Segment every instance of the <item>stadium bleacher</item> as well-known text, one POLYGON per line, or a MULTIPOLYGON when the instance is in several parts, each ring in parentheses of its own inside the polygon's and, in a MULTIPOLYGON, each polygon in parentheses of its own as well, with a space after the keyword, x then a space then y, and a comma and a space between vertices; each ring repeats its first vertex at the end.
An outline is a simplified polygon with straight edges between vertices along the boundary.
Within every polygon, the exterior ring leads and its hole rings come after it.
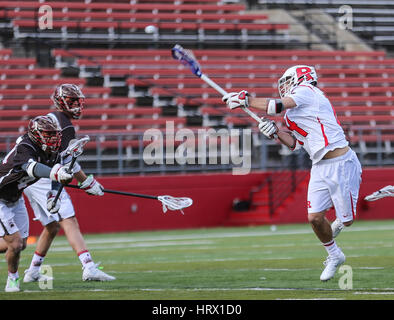
MULTIPOLYGON (((4 122, 3 130, 8 132, 12 128, 22 129, 25 123, 17 120, 7 120, 7 117, 16 117, 15 108, 21 105, 24 112, 20 114, 26 118, 51 106, 49 88, 66 81, 81 85, 88 98, 85 119, 76 122, 82 132, 96 130, 124 131, 150 128, 163 128, 166 120, 172 120, 179 126, 187 126, 188 119, 198 116, 202 118, 200 126, 215 125, 226 125, 230 127, 244 127, 253 126, 254 122, 241 111, 228 114, 217 92, 193 76, 187 68, 180 67, 178 63, 171 58, 169 50, 81 49, 53 49, 52 54, 58 68, 34 68, 34 59, 24 59, 20 66, 25 66, 18 75, 12 74, 8 68, 0 71, 1 75, 2 97, 0 103, 5 112, 1 115, 4 122), (60 67, 68 63, 75 65, 87 74, 87 78, 61 78, 60 67), (100 66, 100 71, 103 78, 104 88, 86 86, 89 76, 87 69, 92 66, 100 66), (111 85, 113 76, 127 88, 127 97, 111 97, 111 85), (161 107, 169 105, 168 99, 179 107, 175 110, 175 117, 163 117, 161 107), (143 88, 144 94, 153 98, 151 106, 139 106, 137 101, 140 94, 137 88, 143 88), (187 112, 180 112, 185 105, 194 107, 193 114, 189 117, 187 112), (24 71, 36 78, 19 77, 24 71), (88 97, 95 94, 95 98, 88 97), (28 96, 29 100, 22 100, 28 96)), ((351 142, 360 144, 359 125, 368 125, 372 127, 393 124, 394 118, 392 110, 393 99, 391 95, 394 84, 392 76, 394 69, 394 61, 386 56, 383 51, 361 52, 336 51, 332 52, 294 51, 290 52, 267 50, 195 50, 194 53, 201 62, 206 73, 214 77, 217 82, 228 90, 235 91, 246 89, 258 95, 277 97, 276 81, 286 68, 294 64, 313 63, 317 69, 320 80, 319 86, 330 96, 340 121, 346 128, 351 142)), ((10 49, 3 52, 2 65, 7 66, 21 59, 13 58, 10 49)), ((382 131, 378 139, 392 143, 392 129, 382 131)), ((365 134, 368 138, 368 142, 377 142, 378 137, 365 134)), ((128 145, 138 146, 138 141, 128 145)), ((115 145, 107 141, 107 146, 115 145)))
POLYGON ((83 2, 69 2, 61 1, 51 2, 53 17, 50 29, 40 28, 39 24, 41 15, 36 13, 43 3, 31 1, 0 1, 0 19, 10 22, 15 38, 27 38, 33 35, 41 38, 54 40, 58 38, 69 41, 78 41, 78 39, 86 39, 102 43, 112 41, 144 41, 148 35, 144 32, 147 25, 156 27, 150 37, 155 37, 156 41, 168 43, 172 40, 203 41, 215 41, 220 40, 232 43, 241 43, 245 38, 253 37, 254 41, 264 42, 269 41, 275 36, 278 40, 285 38, 288 25, 280 23, 266 23, 267 16, 262 14, 245 14, 246 5, 242 3, 224 3, 216 1, 175 1, 157 2, 153 7, 151 3, 143 2, 99 2, 95 1, 83 2), (284 37, 280 36, 284 31, 284 37))
MULTIPOLYGON (((171 57, 170 48, 180 39, 186 48, 190 44, 204 71, 228 92, 246 89, 259 96, 277 97, 277 80, 285 69, 295 64, 313 64, 318 72, 320 86, 329 97, 352 145, 358 153, 375 163, 377 153, 389 162, 393 155, 393 87, 394 61, 384 47, 372 51, 308 50, 291 36, 290 25, 277 19, 273 21, 267 11, 253 11, 246 1, 182 0, 168 0, 152 5, 152 1, 120 1, 114 2, 93 0, 89 1, 50 1, 54 19, 52 29, 39 29, 39 18, 44 14, 37 11, 44 3, 32 1, 0 1, 0 21, 12 37, 0 51, 0 98, 1 120, 5 122, 0 132, 9 135, 22 133, 28 118, 51 108, 50 96, 58 83, 69 82, 79 84, 87 98, 83 119, 76 122, 80 134, 92 134, 97 139, 88 145, 90 149, 100 148, 98 153, 114 162, 127 153, 126 159, 136 159, 146 141, 141 140, 143 131, 151 127, 164 132, 166 120, 174 121, 176 128, 254 128, 254 145, 275 148, 274 144, 258 136, 254 121, 241 111, 236 110, 229 113, 217 92, 198 79, 171 57), (34 44, 36 51, 25 52, 24 46, 34 44), (144 31, 148 25, 157 27, 151 34, 144 31), (37 54, 41 49, 46 54, 44 59, 37 54), (292 50, 276 50, 279 42, 281 47, 292 50)), ((280 1, 267 1, 259 7, 280 5, 280 1)), ((294 6, 303 5, 301 1, 286 5, 290 12, 294 6)), ((282 117, 275 117, 279 124, 283 126, 282 117)), ((365 21, 356 14, 356 23, 365 21)), ((327 5, 327 13, 332 9, 332 3, 327 5)), ((354 3, 354 13, 361 9, 354 3)), ((9 149, 10 143, 6 141, 4 145, 9 149)), ((268 164, 277 163, 277 159, 268 164)), ((311 3, 311 8, 318 3, 311 3)))
POLYGON ((394 44, 394 22, 393 18, 394 10, 394 5, 393 1, 387 0, 367 1, 369 0, 351 0, 347 1, 335 0, 294 0, 290 1, 278 0, 254 0, 256 8, 284 8, 290 12, 293 10, 310 10, 317 9, 329 14, 338 20, 345 14, 349 14, 351 19, 351 31, 368 43, 372 48, 377 49, 385 48, 392 52, 394 44), (340 10, 341 6, 343 10, 340 10))

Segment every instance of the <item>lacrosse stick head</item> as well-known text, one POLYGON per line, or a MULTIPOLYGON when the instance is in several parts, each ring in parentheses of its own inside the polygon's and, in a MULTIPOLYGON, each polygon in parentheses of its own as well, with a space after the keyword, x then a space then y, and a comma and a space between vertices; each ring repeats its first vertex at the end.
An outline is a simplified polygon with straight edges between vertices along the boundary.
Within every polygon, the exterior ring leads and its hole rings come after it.
POLYGON ((83 151, 83 148, 90 140, 89 136, 85 136, 79 139, 75 139, 71 140, 68 147, 63 151, 64 153, 64 155, 70 155, 75 158, 81 155, 83 151))
POLYGON ((191 69, 192 73, 199 77, 201 77, 202 74, 200 66, 192 51, 184 48, 178 44, 177 44, 171 49, 173 58, 179 61, 186 66, 187 66, 191 69))
POLYGON ((193 204, 193 200, 191 198, 183 197, 178 198, 167 195, 162 195, 164 196, 158 196, 157 199, 162 202, 163 208, 163 212, 166 213, 167 209, 172 210, 180 210, 183 215, 184 213, 182 209, 186 208, 192 205, 193 204))

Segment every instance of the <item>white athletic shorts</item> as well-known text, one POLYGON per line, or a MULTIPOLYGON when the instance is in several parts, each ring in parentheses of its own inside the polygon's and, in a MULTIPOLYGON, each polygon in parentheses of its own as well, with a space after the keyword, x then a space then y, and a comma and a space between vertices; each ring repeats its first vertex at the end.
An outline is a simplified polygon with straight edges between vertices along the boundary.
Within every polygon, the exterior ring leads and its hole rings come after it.
POLYGON ((361 180, 362 168, 355 152, 350 149, 347 153, 339 157, 320 161, 312 166, 308 190, 308 202, 307 200, 308 213, 316 213, 324 211, 334 206, 336 213, 336 217, 340 219, 343 223, 354 220, 356 213, 356 208, 361 180))
POLYGON ((19 231, 22 238, 27 238, 29 234, 29 219, 28 214, 23 197, 21 196, 19 200, 11 204, 4 202, 0 200, 0 237, 13 234, 19 231))
POLYGON ((60 208, 57 214, 51 214, 47 209, 47 192, 51 190, 51 180, 46 178, 42 178, 35 183, 24 189, 24 193, 26 197, 27 197, 34 212, 35 220, 39 220, 43 226, 45 226, 52 222, 57 221, 75 216, 74 208, 70 197, 64 188, 63 189, 59 199, 60 203, 60 208))

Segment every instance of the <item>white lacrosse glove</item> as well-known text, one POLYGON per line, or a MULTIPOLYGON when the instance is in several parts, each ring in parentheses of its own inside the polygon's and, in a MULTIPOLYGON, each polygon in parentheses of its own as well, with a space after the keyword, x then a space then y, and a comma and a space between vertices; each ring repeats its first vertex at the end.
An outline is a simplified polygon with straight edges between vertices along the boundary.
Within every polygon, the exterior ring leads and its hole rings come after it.
POLYGON ((103 189, 104 189, 102 185, 95 179, 94 179, 93 175, 89 175, 80 185, 80 188, 90 195, 96 195, 100 196, 104 195, 103 189))
POLYGON ((70 171, 68 166, 64 166, 60 164, 55 164, 51 170, 50 172, 50 176, 49 178, 54 181, 64 184, 67 184, 71 182, 73 178, 73 173, 70 171))
POLYGON ((54 200, 56 196, 57 192, 51 190, 47 192, 47 210, 52 214, 56 213, 59 211, 60 207, 60 201, 57 201, 55 204, 54 200))
POLYGON ((239 92, 232 92, 227 94, 223 96, 222 101, 226 103, 230 109, 234 109, 240 107, 249 107, 249 97, 248 99, 249 94, 247 91, 243 90, 239 92))
POLYGON ((278 128, 273 120, 268 119, 264 118, 261 118, 262 121, 259 123, 258 127, 261 133, 263 133, 268 139, 272 139, 276 136, 273 135, 277 134, 278 130, 278 128))

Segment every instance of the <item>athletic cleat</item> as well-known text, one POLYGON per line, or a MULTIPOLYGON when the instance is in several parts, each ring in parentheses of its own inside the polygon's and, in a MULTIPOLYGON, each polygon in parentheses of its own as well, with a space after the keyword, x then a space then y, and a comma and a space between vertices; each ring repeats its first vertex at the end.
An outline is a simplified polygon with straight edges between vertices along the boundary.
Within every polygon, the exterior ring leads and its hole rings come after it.
POLYGON ((373 201, 386 197, 394 197, 394 186, 389 185, 385 187, 365 197, 364 199, 368 201, 373 201))
POLYGON ((35 282, 44 281, 49 281, 53 280, 53 277, 50 277, 43 274, 41 274, 39 270, 34 270, 26 269, 24 273, 25 273, 25 275, 23 281, 25 283, 35 282))
POLYGON ((343 223, 338 219, 336 219, 331 225, 332 232, 333 238, 337 237, 337 236, 342 230, 345 227, 343 223))
POLYGON ((20 291, 19 284, 19 278, 15 279, 9 278, 8 276, 6 285, 5 290, 5 292, 18 292, 20 291))
POLYGON ((321 282, 322 281, 327 281, 334 277, 335 274, 338 267, 344 263, 346 259, 345 255, 341 252, 337 255, 334 256, 330 254, 324 262, 325 268, 322 273, 320 277, 321 282))
POLYGON ((87 268, 83 268, 83 272, 82 279, 84 281, 112 281, 116 279, 115 277, 109 275, 102 271, 98 268, 99 263, 87 268))

